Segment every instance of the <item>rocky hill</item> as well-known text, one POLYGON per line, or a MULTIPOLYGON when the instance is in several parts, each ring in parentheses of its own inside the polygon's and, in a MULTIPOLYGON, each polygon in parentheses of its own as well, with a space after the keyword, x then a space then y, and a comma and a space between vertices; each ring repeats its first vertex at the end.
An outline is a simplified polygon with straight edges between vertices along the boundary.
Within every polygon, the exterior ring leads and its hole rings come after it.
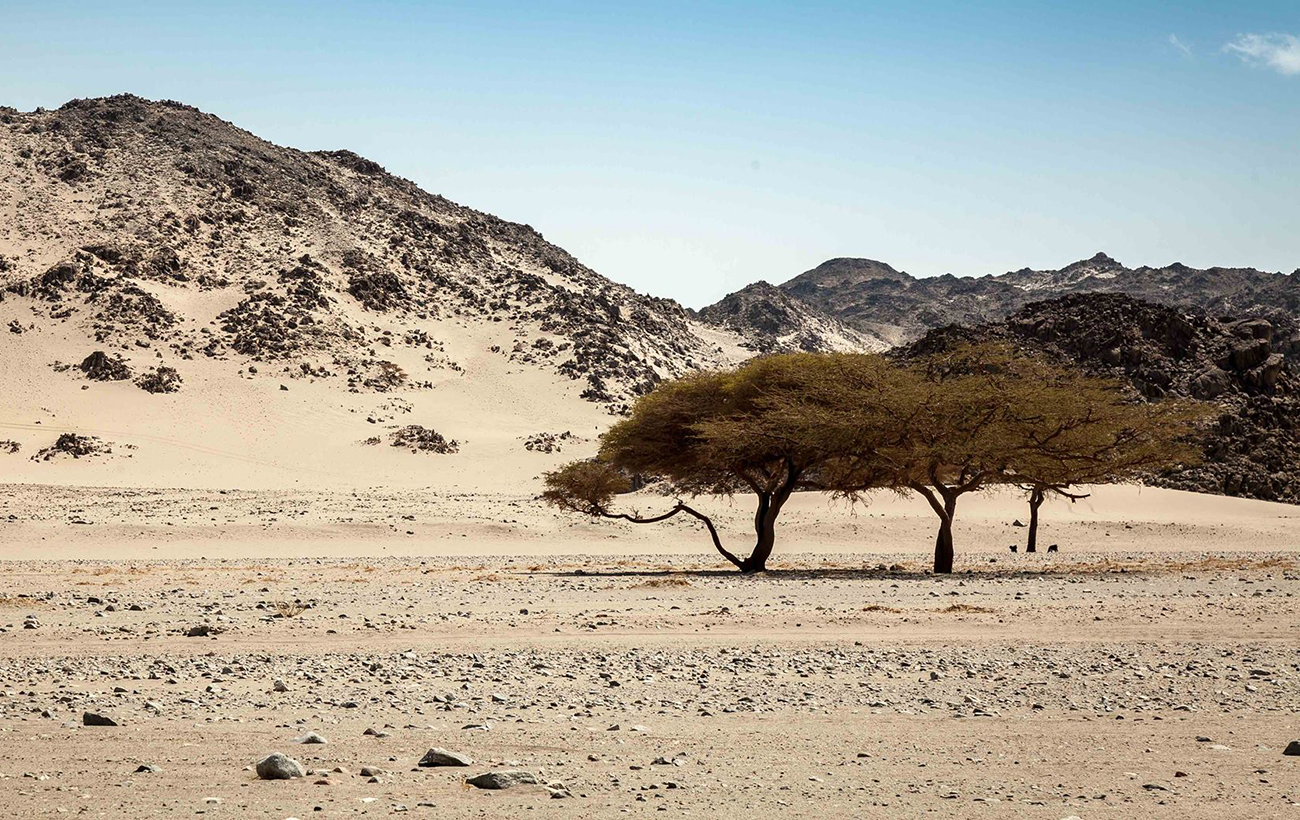
POLYGON ((54 111, 0 109, 0 293, 25 301, 45 320, 74 323, 94 345, 127 351, 143 346, 162 351, 168 363, 200 357, 271 364, 279 377, 337 378, 361 390, 397 378, 384 351, 399 346, 438 349, 442 323, 498 323, 506 329, 500 354, 522 366, 546 368, 576 381, 587 399, 617 407, 664 377, 725 362, 735 340, 699 325, 677 302, 640 295, 593 272, 527 225, 511 223, 432 195, 350 151, 304 152, 274 145, 215 117, 181 104, 122 96, 71 102, 54 111), (181 308, 187 294, 222 307, 212 317, 181 308))
POLYGON ((745 340, 744 347, 756 353, 803 351, 847 351, 884 350, 890 343, 869 332, 853 328, 766 282, 761 281, 746 287, 699 311, 701 321, 733 331, 745 340))
POLYGON ((1216 401, 1224 410, 1208 436, 1203 464, 1152 479, 1155 484, 1174 488, 1300 503, 1300 378, 1294 359, 1300 337, 1294 319, 1224 321, 1118 294, 1077 294, 1030 304, 1003 321, 972 327, 951 326, 932 331, 920 340, 896 352, 900 357, 948 347, 956 342, 999 339, 1057 359, 1077 362, 1096 372, 1128 380, 1147 399, 1177 396, 1216 401))
POLYGON ((27 113, 0 107, 0 336, 0 469, 9 481, 127 486, 412 486, 532 488, 540 471, 587 450, 613 414, 662 379, 752 356, 735 332, 705 323, 675 302, 643 295, 600 276, 531 228, 450 202, 349 151, 306 152, 274 145, 214 116, 182 104, 117 95, 27 113), (527 446, 538 440, 560 443, 550 449, 527 446))
POLYGON ((1024 269, 995 276, 969 277, 943 276, 915 278, 884 263, 866 259, 834 258, 780 285, 780 290, 800 300, 814 311, 896 344, 917 338, 930 328, 954 324, 973 325, 1001 320, 1031 302, 1076 293, 1120 293, 1157 303, 1195 310, 1213 316, 1273 318, 1294 314, 1300 306, 1300 276, 1269 273, 1247 268, 1214 268, 1199 270, 1177 263, 1162 268, 1127 268, 1103 253, 1056 270, 1038 271, 1024 269))

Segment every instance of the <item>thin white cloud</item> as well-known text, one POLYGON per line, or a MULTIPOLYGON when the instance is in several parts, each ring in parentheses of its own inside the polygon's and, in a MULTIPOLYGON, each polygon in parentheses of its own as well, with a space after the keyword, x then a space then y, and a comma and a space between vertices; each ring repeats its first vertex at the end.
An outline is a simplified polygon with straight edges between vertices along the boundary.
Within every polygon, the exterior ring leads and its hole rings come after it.
POLYGON ((1235 54, 1244 62, 1253 66, 1270 68, 1284 75, 1293 75, 1300 74, 1300 37, 1283 33, 1270 33, 1268 34, 1242 34, 1223 46, 1223 51, 1235 54))
POLYGON ((1185 56, 1189 58, 1193 57, 1193 52, 1190 46, 1181 41, 1176 34, 1170 33, 1168 37, 1169 44, 1178 50, 1185 56))

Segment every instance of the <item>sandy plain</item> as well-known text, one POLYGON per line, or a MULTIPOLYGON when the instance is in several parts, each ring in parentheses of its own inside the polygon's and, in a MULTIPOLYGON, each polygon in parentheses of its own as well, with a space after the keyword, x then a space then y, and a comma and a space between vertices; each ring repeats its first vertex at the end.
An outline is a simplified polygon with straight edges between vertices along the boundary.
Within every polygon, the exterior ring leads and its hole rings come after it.
MULTIPOLYGON (((1299 520, 1294 507, 1138 488, 1097 487, 1088 501, 1048 505, 1042 543, 1060 543, 1059 554, 1011 554, 1007 547, 1023 538, 1020 500, 1006 493, 971 499, 960 512, 958 573, 941 579, 924 572, 933 520, 916 500, 885 495, 855 509, 801 496, 791 508, 772 573, 746 578, 725 568, 694 525, 593 525, 541 509, 527 493, 458 493, 441 490, 186 490, 6 485, 0 517, 0 817, 329 817, 407 814, 453 817, 1137 817, 1300 817, 1300 759, 1281 754, 1300 735, 1299 520), (488 792, 466 786, 466 776, 501 768, 525 770, 572 796, 556 798, 543 785, 488 792), (249 765, 274 750, 290 755, 312 773, 294 781, 258 781, 249 765), (472 766, 423 768, 416 763, 433 746, 469 755, 472 766), (120 726, 82 726, 86 710, 110 716, 120 726), (295 743, 308 731, 322 735, 326 745, 295 743)), ((746 512, 741 502, 711 505, 728 535, 743 540, 746 512)), ((634 501, 648 510, 664 500, 647 495, 634 501)))

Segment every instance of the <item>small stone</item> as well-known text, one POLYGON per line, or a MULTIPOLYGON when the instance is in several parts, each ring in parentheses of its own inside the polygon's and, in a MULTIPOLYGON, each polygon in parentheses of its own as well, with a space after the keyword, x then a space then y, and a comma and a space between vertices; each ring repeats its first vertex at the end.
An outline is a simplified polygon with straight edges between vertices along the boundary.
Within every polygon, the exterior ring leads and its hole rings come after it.
POLYGON ((435 747, 428 750, 418 763, 420 767, 469 766, 474 761, 466 755, 435 747))
POLYGON ((160 772, 159 768, 150 764, 142 764, 134 771, 137 773, 153 773, 155 774, 160 772))
POLYGON ((281 753, 276 752, 269 755, 255 764, 255 770, 259 778, 265 780, 291 779, 304 776, 304 771, 298 762, 281 753))
POLYGON ((96 713, 87 711, 83 713, 82 722, 84 726, 118 726, 119 724, 110 717, 96 713))
POLYGON ((309 732, 293 740, 295 743, 309 745, 324 745, 328 743, 327 739, 321 735, 315 732, 309 732))
POLYGON ((532 773, 520 770, 494 770, 466 779, 468 784, 477 788, 495 790, 511 788, 520 785, 536 785, 540 782, 532 773))
POLYGON ((1286 747, 1283 752, 1283 755, 1290 756, 1300 756, 1300 740, 1292 740, 1286 747))

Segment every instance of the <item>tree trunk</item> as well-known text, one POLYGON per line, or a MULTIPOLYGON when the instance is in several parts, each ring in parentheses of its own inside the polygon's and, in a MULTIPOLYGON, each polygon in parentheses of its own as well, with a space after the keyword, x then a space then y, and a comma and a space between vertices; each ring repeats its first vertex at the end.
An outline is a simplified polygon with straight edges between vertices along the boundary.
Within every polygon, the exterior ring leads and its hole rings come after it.
POLYGON ((1039 509, 1044 500, 1045 494, 1041 488, 1035 488, 1031 493, 1029 502, 1030 510, 1030 519, 1028 528, 1026 553, 1036 553, 1036 540, 1039 518, 1039 509))
POLYGON ((937 574, 948 574, 953 571, 954 551, 951 518, 943 519, 936 539, 933 571, 937 574))
POLYGON ((950 574, 953 569, 954 552, 952 526, 957 498, 961 494, 960 490, 939 485, 932 487, 917 483, 908 486, 927 500, 940 519, 941 524, 936 539, 933 571, 937 574, 950 574))
POLYGON ((953 572, 954 550, 952 528, 957 498, 956 493, 944 493, 943 512, 941 516, 941 526, 936 541, 934 564, 934 573, 939 574, 949 574, 953 572))
POLYGON ((800 476, 799 472, 791 468, 785 482, 773 492, 760 494, 758 508, 755 515, 756 544, 751 554, 740 567, 742 572, 751 573, 766 571, 766 562, 773 552, 775 541, 775 522, 784 504, 789 498, 800 476))
POLYGON ((766 562, 773 550, 775 541, 774 532, 774 516, 765 517, 764 521, 757 526, 756 543, 753 551, 750 556, 746 559, 741 567, 741 571, 746 573, 761 572, 766 571, 766 562))

